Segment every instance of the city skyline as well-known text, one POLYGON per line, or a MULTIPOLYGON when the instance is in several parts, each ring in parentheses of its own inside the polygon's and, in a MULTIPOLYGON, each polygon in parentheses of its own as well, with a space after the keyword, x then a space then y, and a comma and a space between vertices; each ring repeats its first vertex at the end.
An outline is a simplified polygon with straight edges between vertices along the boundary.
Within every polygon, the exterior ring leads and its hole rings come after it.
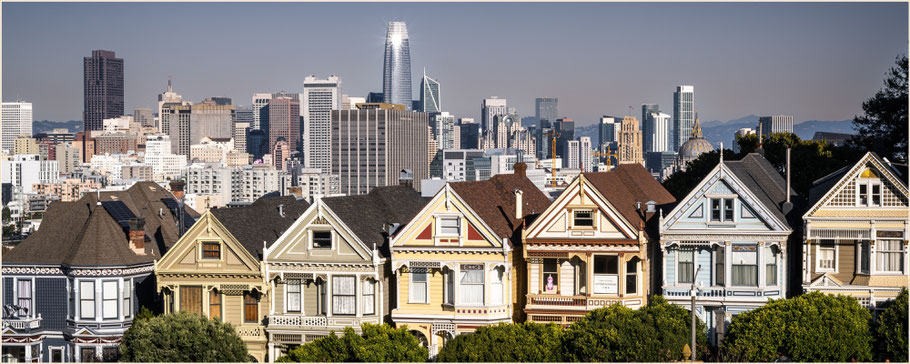
POLYGON ((445 89, 445 110, 458 117, 480 118, 479 102, 494 95, 507 100, 520 116, 533 116, 535 97, 560 97, 560 117, 570 117, 582 125, 592 124, 602 115, 625 114, 628 107, 654 102, 669 112, 676 85, 694 85, 698 94, 697 107, 701 121, 734 119, 746 115, 787 114, 801 120, 844 120, 861 113, 861 103, 881 87, 881 78, 896 56, 907 52, 906 4, 452 4, 90 4, 4 4, 3 101, 22 99, 34 104, 34 120, 80 120, 82 98, 81 59, 97 48, 114 51, 125 63, 125 111, 154 106, 156 95, 166 89, 168 76, 174 76, 174 90, 193 103, 215 95, 231 96, 237 105, 246 105, 256 92, 301 92, 306 74, 335 74, 346 80, 344 94, 357 97, 382 90, 382 60, 387 22, 402 21, 408 23, 412 71, 429 67, 445 89), (262 34, 257 21, 238 27, 251 8, 262 14, 299 17, 294 29, 281 27, 270 31, 304 34, 294 49, 272 48, 276 56, 303 61, 273 63, 261 52, 239 52, 262 34), (628 32, 630 22, 660 24, 671 17, 688 18, 685 45, 671 37, 673 33, 655 28, 628 32), (194 47, 182 47, 179 61, 159 52, 176 39, 194 38, 202 30, 219 32, 220 42, 194 42, 194 47), (305 31, 333 20, 340 30, 327 36, 307 37, 305 31), (578 27, 551 32, 533 25, 543 20, 555 22, 572 20, 578 27), (521 18, 514 27, 498 28, 499 23, 481 21, 517 11, 521 18), (447 32, 468 14, 480 25, 447 32), (643 54, 641 46, 657 52, 654 57, 619 57, 615 54, 643 54), (553 52, 531 54, 540 43, 552 45, 553 52), (37 17, 54 26, 34 28, 37 17), (329 46, 332 52, 307 52, 329 46), (155 16, 176 9, 172 17, 155 16), (104 21, 105 27, 83 26, 104 21), (345 17, 328 17, 333 13, 346 13, 345 17), (494 46, 498 52, 482 52, 494 46), (199 20, 190 27, 188 19, 199 20))

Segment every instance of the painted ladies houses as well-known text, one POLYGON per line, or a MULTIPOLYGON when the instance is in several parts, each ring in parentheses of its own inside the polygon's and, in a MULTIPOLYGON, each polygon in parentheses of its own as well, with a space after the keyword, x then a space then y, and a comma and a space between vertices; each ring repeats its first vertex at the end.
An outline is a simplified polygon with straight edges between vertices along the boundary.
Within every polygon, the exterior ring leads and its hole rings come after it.
POLYGON ((738 161, 722 161, 672 210, 660 220, 660 245, 663 269, 662 286, 663 295, 670 302, 690 308, 693 285, 696 293, 696 315, 707 324, 709 338, 713 343, 722 340, 724 330, 733 315, 764 305, 768 300, 786 298, 787 256, 787 241, 792 231, 788 216, 792 219, 791 199, 795 194, 775 168, 759 153, 750 153, 738 161))
POLYGON ((380 324, 389 321, 389 299, 390 281, 388 236, 409 221, 427 203, 415 189, 401 185, 374 188, 366 195, 318 198, 276 242, 265 250, 265 272, 272 295, 266 327, 270 360, 277 358, 291 348, 335 332, 341 333, 347 325, 360 333, 362 323, 380 324))
POLYGON ((527 221, 546 209, 551 201, 524 175, 525 167, 523 163, 517 163, 514 174, 498 175, 485 181, 447 183, 412 220, 391 239, 391 268, 396 280, 391 317, 397 327, 406 326, 428 346, 431 355, 435 355, 447 340, 461 333, 472 332, 478 327, 503 322, 521 322, 525 288, 524 267, 521 255, 521 232, 527 221))
POLYGON ((152 262, 179 239, 181 214, 185 224, 192 224, 194 211, 187 209, 181 213, 175 196, 157 184, 150 182, 138 182, 125 191, 91 193, 74 202, 54 202, 47 208, 41 228, 2 257, 3 286, 2 351, 5 360, 33 362, 84 362, 117 360, 122 335, 130 326, 141 305, 152 308, 157 304, 152 262))
POLYGON ((879 303, 894 298, 902 287, 908 287, 908 206, 907 167, 892 164, 869 151, 855 164, 844 168, 816 181, 810 192, 810 208, 803 216, 805 227, 804 233, 802 282, 804 291, 818 291, 834 294, 843 294, 855 297, 866 307, 877 307, 879 303))
POLYGON ((309 207, 308 203, 291 196, 261 197, 249 206, 213 209, 203 215, 163 257, 154 264, 158 290, 163 296, 165 313, 187 311, 233 324, 252 358, 259 362, 268 361, 266 348, 267 340, 264 329, 264 322, 270 306, 271 293, 264 278, 261 263, 265 247, 271 244, 309 207))
POLYGON ((525 308, 529 321, 548 322, 569 325, 594 309, 618 303, 635 309, 645 305, 650 286, 649 249, 656 241, 656 208, 676 201, 640 164, 623 164, 608 172, 581 173, 527 229, 525 234, 523 255, 527 263, 527 304, 525 308))

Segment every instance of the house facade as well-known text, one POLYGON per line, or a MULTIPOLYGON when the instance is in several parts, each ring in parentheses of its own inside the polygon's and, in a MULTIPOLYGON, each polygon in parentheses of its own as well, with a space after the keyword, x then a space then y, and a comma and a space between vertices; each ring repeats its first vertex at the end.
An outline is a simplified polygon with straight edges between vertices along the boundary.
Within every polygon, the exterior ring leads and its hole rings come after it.
POLYGON ((810 194, 810 208, 803 216, 804 224, 802 274, 803 290, 848 295, 857 298, 864 307, 875 308, 881 303, 894 298, 901 289, 908 286, 908 214, 907 168, 895 166, 870 151, 857 162, 815 182, 810 194))
POLYGON ((406 186, 375 187, 366 195, 319 198, 264 252, 265 258, 264 267, 266 280, 272 295, 265 328, 268 336, 269 361, 274 360, 294 347, 335 332, 340 333, 349 326, 359 333, 363 323, 381 324, 389 321, 388 235, 409 221, 425 202, 415 190, 406 186))
POLYGON ((477 327, 504 322, 517 322, 522 320, 525 272, 521 255, 521 230, 527 220, 543 211, 549 204, 549 200, 523 174, 523 164, 517 164, 516 174, 495 176, 487 181, 447 183, 405 227, 395 234, 391 241, 391 270, 394 275, 395 293, 391 314, 394 324, 399 327, 405 326, 428 346, 431 356, 435 355, 446 341, 461 333, 473 332, 477 327))
POLYGON ((794 194, 785 180, 762 155, 752 152, 739 161, 722 161, 671 211, 660 219, 660 248, 662 255, 662 294, 668 301, 689 308, 693 291, 696 296, 696 315, 707 324, 709 339, 713 342, 721 342, 726 326, 734 315, 764 305, 768 300, 786 298, 787 266, 787 242, 792 230, 788 220, 794 194))
POLYGON ((639 308, 645 305, 650 288, 649 250, 655 242, 656 207, 672 203, 676 200, 639 164, 625 164, 607 172, 581 173, 527 229, 524 236, 523 258, 527 261, 527 303, 524 309, 529 321, 558 323, 565 326, 581 318, 591 310, 617 303, 632 308, 639 308))
POLYGON ((35 362, 76 362, 115 361, 119 356, 120 341, 141 307, 155 307, 156 303, 153 261, 177 241, 182 229, 180 224, 192 224, 196 213, 190 209, 182 210, 174 195, 155 183, 141 182, 124 191, 89 194, 74 202, 54 202, 45 214, 43 227, 3 256, 2 266, 3 284, 2 351, 4 361, 35 362))
POLYGON ((304 201, 298 201, 292 196, 279 197, 262 197, 249 206, 213 209, 203 215, 161 259, 155 262, 155 273, 157 280, 157 291, 161 293, 165 313, 185 311, 231 323, 245 344, 251 357, 259 363, 270 359, 267 355, 267 338, 263 326, 271 304, 272 293, 264 278, 262 265, 263 249, 277 239, 278 235, 288 228, 310 205, 304 201))

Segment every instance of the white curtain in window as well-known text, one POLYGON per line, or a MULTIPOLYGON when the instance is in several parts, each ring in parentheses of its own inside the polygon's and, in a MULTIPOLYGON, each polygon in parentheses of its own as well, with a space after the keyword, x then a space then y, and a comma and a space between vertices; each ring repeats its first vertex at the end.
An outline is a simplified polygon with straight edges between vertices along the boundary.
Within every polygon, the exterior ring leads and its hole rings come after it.
POLYGON ((116 281, 104 281, 102 286, 103 292, 103 318, 117 318, 118 314, 117 306, 118 298, 118 285, 116 281))
POLYGON ((766 279, 766 285, 772 286, 777 284, 777 255, 774 247, 763 247, 764 252, 764 256, 766 279))
POLYGON ((18 289, 17 293, 18 297, 18 301, 17 303, 20 308, 19 315, 21 316, 30 315, 35 316, 32 309, 32 299, 31 280, 18 280, 18 289))
POLYGON ((453 270, 448 270, 446 274, 446 303, 450 304, 454 304, 455 292, 455 274, 453 270))
POLYGON ((460 286, 459 295, 463 304, 483 304, 483 284, 484 280, 483 275, 483 270, 462 270, 460 277, 460 286))
POLYGON ((903 259, 901 242, 897 240, 881 240, 876 242, 878 259, 877 263, 879 271, 892 272, 898 272, 902 271, 903 259))
POLYGON ((758 278, 757 255, 755 251, 734 251, 732 255, 732 279, 734 285, 747 286, 757 286, 758 282, 758 278))
POLYGON ((427 302, 427 272, 424 270, 419 270, 415 269, 410 272, 411 282, 409 289, 410 298, 410 302, 425 303, 427 302))
POLYGON ((363 310, 363 314, 370 315, 375 314, 375 282, 368 280, 364 280, 362 286, 363 310))
POLYGON ((355 277, 333 277, 332 295, 333 297, 333 314, 356 314, 356 296, 355 298, 356 281, 355 277))
POLYGON ((288 280, 287 289, 287 310, 290 312, 301 312, 301 284, 300 280, 288 280))
POLYGON ((80 317, 85 318, 95 318, 95 307, 94 298, 95 294, 94 285, 94 281, 80 281, 80 317))
POLYGON ((124 282, 122 289, 123 305, 122 309, 125 317, 130 317, 133 311, 131 298, 132 294, 132 285, 131 280, 127 279, 124 282))
POLYGON ((503 304, 503 268, 498 267, 491 270, 491 305, 499 305, 503 304))

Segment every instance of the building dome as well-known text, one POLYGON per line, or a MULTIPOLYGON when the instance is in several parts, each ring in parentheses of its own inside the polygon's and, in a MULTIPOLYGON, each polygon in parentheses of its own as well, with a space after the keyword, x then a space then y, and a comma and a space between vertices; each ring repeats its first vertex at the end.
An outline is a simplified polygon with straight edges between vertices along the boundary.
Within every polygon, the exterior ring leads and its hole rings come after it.
POLYGON ((691 137, 680 148, 678 152, 678 159, 684 164, 687 162, 697 159, 701 154, 712 151, 714 150, 713 146, 702 136, 702 132, 697 117, 696 118, 691 137))

